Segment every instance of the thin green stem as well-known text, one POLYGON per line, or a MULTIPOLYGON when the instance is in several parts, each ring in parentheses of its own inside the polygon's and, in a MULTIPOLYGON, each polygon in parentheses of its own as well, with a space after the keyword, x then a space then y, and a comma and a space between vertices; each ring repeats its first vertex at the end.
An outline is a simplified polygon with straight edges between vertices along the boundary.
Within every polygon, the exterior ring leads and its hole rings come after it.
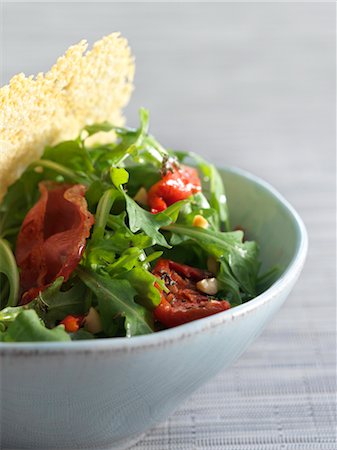
POLYGON ((88 185, 89 184, 87 180, 86 180, 82 177, 76 174, 77 173, 68 168, 55 162, 48 160, 42 160, 44 159, 36 161, 32 165, 32 167, 36 167, 39 166, 47 168, 52 170, 67 178, 68 178, 77 183, 88 185))
POLYGON ((10 288, 7 305, 10 306, 16 306, 18 302, 19 296, 19 274, 15 258, 8 242, 4 239, 0 239, 0 272, 5 274, 6 278, 7 277, 10 288))
POLYGON ((111 188, 104 193, 100 199, 98 203, 97 210, 95 216, 95 223, 93 233, 93 239, 101 238, 103 237, 105 228, 109 217, 110 211, 114 202, 121 194, 117 189, 111 188))

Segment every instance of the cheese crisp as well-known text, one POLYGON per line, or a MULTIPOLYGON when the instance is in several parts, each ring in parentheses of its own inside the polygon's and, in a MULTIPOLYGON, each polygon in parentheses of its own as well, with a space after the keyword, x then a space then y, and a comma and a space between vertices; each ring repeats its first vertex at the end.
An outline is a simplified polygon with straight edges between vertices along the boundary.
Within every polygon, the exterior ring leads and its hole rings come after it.
POLYGON ((127 42, 119 33, 114 33, 96 42, 91 50, 86 52, 88 44, 85 40, 71 47, 67 51, 46 74, 27 77, 23 74, 15 75, 8 84, 0 89, 0 202, 11 184, 17 180, 28 165, 40 158, 45 147, 69 139, 74 139, 85 125, 107 121, 117 125, 123 125, 124 121, 121 110, 127 103, 133 88, 134 60, 127 42))

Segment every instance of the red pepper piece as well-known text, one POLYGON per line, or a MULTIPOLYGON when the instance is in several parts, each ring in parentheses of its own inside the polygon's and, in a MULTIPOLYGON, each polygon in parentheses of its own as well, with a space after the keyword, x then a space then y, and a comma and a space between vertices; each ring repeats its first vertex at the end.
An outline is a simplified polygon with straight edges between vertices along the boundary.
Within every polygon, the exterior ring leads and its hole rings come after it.
POLYGON ((66 331, 70 333, 74 333, 78 331, 79 329, 83 324, 83 323, 85 316, 81 315, 82 316, 76 316, 68 315, 59 323, 65 326, 65 331, 66 331))
POLYGON ((153 271, 156 276, 164 281, 169 292, 161 292, 161 303, 154 309, 154 316, 157 321, 169 328, 212 315, 230 308, 229 302, 225 300, 219 300, 200 292, 196 287, 196 283, 202 279, 214 277, 214 275, 209 272, 171 261, 170 260, 160 259, 157 263, 153 271))
POLYGON ((161 180, 154 184, 148 191, 148 204, 152 213, 157 213, 162 211, 172 204, 178 201, 183 200, 201 191, 201 183, 196 169, 186 166, 181 166, 181 168, 175 168, 171 171, 169 171, 163 176, 161 180))

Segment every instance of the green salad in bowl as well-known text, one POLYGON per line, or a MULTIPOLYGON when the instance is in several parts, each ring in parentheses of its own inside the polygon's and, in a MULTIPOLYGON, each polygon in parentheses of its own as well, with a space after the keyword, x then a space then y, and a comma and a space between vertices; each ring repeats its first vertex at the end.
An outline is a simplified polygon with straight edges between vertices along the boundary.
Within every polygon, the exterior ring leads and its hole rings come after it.
POLYGON ((259 278, 258 243, 246 239, 244 228, 232 230, 223 182, 216 168, 194 153, 165 149, 149 132, 149 114, 141 108, 139 129, 116 127, 107 122, 84 127, 77 138, 46 147, 41 158, 29 166, 19 179, 10 187, 0 207, 0 263, 1 281, 0 340, 4 342, 41 341, 63 341, 141 335, 176 326, 226 310, 254 298, 274 271, 259 278), (116 139, 109 143, 93 145, 95 133, 114 131, 116 139))
POLYGON ((216 168, 196 154, 164 148, 150 133, 148 111, 140 109, 140 125, 136 129, 126 128, 122 111, 133 89, 134 59, 126 40, 117 32, 99 39, 88 51, 86 40, 70 47, 47 73, 34 76, 16 75, 0 91, 0 393, 3 412, 0 416, 0 448, 69 449, 127 448, 150 428, 167 417, 196 389, 234 361, 260 333, 288 296, 303 267, 308 245, 306 229, 298 214, 275 189, 262 180, 240 169, 216 168))

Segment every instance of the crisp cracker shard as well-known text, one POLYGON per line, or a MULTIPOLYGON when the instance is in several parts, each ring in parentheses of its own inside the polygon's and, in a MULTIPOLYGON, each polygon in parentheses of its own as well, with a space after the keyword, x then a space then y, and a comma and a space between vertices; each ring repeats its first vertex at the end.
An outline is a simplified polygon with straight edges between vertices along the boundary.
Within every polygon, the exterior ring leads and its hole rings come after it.
POLYGON ((119 126, 125 122, 120 110, 128 103, 133 88, 134 60, 127 42, 119 33, 114 33, 96 42, 91 50, 87 52, 87 42, 83 41, 71 47, 67 51, 46 74, 38 74, 35 78, 19 74, 13 77, 9 84, 0 89, 0 202, 6 192, 9 185, 16 181, 29 164, 40 158, 46 146, 55 144, 61 141, 75 138, 85 125, 107 121, 119 126))

